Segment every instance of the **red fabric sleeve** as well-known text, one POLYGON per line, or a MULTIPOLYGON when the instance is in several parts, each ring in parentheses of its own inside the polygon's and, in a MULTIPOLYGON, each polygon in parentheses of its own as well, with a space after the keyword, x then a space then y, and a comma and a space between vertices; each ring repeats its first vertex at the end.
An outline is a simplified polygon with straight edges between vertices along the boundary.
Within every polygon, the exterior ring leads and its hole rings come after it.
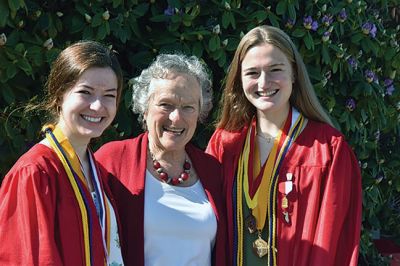
POLYGON ((21 167, 14 167, 4 179, 0 192, 0 265, 62 265, 61 259, 56 245, 54 233, 55 201, 55 196, 51 193, 57 190, 51 186, 49 180, 50 176, 37 166, 33 165, 29 165, 21 167))
POLYGON ((357 160, 352 151, 347 144, 341 137, 333 141, 333 154, 332 163, 329 170, 321 200, 319 215, 317 222, 313 246, 318 247, 315 252, 312 252, 309 265, 357 265, 360 236, 361 223, 362 201, 361 175, 357 160), (316 252, 323 249, 324 252, 316 252))
POLYGON ((220 133, 221 131, 217 129, 213 135, 211 137, 206 148, 205 152, 213 156, 221 163, 222 161, 223 149, 223 145, 221 142, 221 135, 220 133))

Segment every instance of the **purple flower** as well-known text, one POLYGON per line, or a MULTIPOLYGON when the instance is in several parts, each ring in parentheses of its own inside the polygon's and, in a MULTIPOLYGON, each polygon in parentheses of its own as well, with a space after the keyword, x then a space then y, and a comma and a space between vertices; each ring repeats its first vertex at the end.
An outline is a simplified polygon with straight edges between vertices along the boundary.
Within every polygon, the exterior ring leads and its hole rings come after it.
POLYGON ((313 21, 311 25, 311 28, 314 32, 315 31, 318 29, 318 25, 319 26, 317 21, 313 21))
POLYGON ((395 89, 394 85, 393 84, 393 80, 389 78, 388 78, 384 80, 384 85, 386 89, 386 95, 387 95, 391 96, 393 93, 395 89))
POLYGON ((173 16, 175 13, 175 9, 173 7, 169 6, 168 7, 168 8, 164 10, 164 14, 168 16, 173 16))
POLYGON ((356 106, 356 102, 354 98, 351 97, 346 100, 346 104, 345 105, 348 110, 352 112, 353 111, 355 110, 356 106))
POLYGON ((364 74, 365 77, 368 83, 370 83, 377 80, 377 78, 375 74, 372 70, 366 70, 364 74))
POLYGON ((393 80, 389 78, 386 78, 384 81, 384 86, 387 87, 392 85, 393 84, 393 80))
POLYGON ((303 19, 303 24, 305 28, 309 30, 310 29, 312 28, 312 24, 313 20, 312 20, 311 16, 308 16, 303 19))
POLYGON ((310 30, 316 31, 318 27, 318 23, 317 21, 313 21, 312 17, 310 16, 308 16, 303 19, 303 24, 306 29, 308 30, 312 29, 310 30))
POLYGON ((368 22, 367 22, 362 25, 362 30, 364 34, 369 35, 373 38, 375 38, 376 37, 377 29, 374 23, 368 22))
POLYGON ((295 23, 295 21, 294 20, 289 18, 286 23, 285 26, 290 29, 293 28, 293 27, 295 23))
POLYGON ((327 31, 323 33, 322 40, 323 42, 327 42, 329 40, 331 33, 332 32, 327 31))
POLYGON ((333 21, 333 17, 330 15, 324 15, 322 19, 322 24, 323 24, 328 27, 329 25, 330 27, 330 23, 331 25, 333 21))
POLYGON ((351 58, 350 56, 347 60, 348 64, 352 67, 351 68, 357 69, 358 65, 356 60, 355 58, 351 56, 351 58))
POLYGON ((338 21, 340 22, 344 22, 347 18, 347 14, 345 9, 343 8, 339 13, 338 17, 338 21))

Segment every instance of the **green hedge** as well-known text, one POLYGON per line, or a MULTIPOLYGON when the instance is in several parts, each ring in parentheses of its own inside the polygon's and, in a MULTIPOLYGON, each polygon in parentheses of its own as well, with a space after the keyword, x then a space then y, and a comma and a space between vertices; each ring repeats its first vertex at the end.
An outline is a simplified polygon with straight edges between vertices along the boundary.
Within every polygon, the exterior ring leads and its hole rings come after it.
MULTIPOLYGON (((4 176, 16 159, 40 139, 38 132, 44 120, 44 114, 24 115, 23 108, 29 102, 36 102, 43 97, 43 85, 49 70, 49 64, 66 45, 81 39, 94 39, 112 46, 119 54, 127 83, 152 61, 159 52, 181 51, 201 57, 210 67, 213 73, 216 105, 221 95, 221 82, 241 36, 256 25, 269 24, 283 28, 293 39, 303 56, 320 99, 354 149, 359 159, 363 177, 363 223, 360 262, 380 265, 385 262, 374 247, 373 240, 383 237, 400 244, 400 157, 397 149, 400 148, 400 95, 399 0, 351 1, 331 1, 325 0, 303 1, 294 0, 272 1, 208 0, 190 1, 169 0, 130 1, 116 0, 48 1, 0 0, 0 112, 0 176, 4 176)), ((129 111, 130 91, 126 90, 115 123, 102 139, 95 142, 95 148, 108 140, 125 138, 136 135, 141 131, 135 116, 129 111)), ((215 109, 206 126, 200 126, 194 139, 200 147, 204 148, 213 130, 211 123, 217 114, 215 109)))

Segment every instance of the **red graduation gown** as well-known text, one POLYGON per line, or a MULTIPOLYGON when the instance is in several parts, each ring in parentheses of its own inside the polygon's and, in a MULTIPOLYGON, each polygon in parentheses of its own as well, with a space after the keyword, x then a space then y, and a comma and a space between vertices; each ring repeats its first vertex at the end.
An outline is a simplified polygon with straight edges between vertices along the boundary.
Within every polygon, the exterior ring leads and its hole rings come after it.
MULTIPOLYGON (((109 180, 109 185, 114 196, 119 212, 123 234, 121 238, 125 248, 123 257, 137 266, 144 265, 144 206, 145 180, 147 153, 148 135, 145 133, 133 139, 111 142, 104 145, 95 153, 96 160, 100 163, 116 178, 109 180)), ((214 210, 217 221, 217 228, 216 243, 213 252, 213 265, 226 265, 226 258, 227 254, 226 245, 226 237, 225 214, 224 209, 225 205, 222 196, 222 181, 220 164, 211 156, 207 154, 190 144, 187 144, 186 150, 201 181, 207 196, 214 210)), ((174 255, 179 256, 179 248, 174 255)))
MULTIPOLYGON (((63 166, 56 154, 51 148, 41 144, 37 144, 20 158, 4 178, 0 191, 0 265, 85 265, 82 222, 79 206, 63 166)), ((104 266, 104 252, 101 229, 99 222, 93 222, 93 244, 92 251, 93 265, 104 266)), ((97 218, 96 210, 92 200, 90 206, 91 216, 97 218)), ((111 202, 113 202, 107 187, 103 186, 111 202)), ((105 169, 100 169, 100 176, 106 174, 105 169)), ((85 189, 86 197, 91 198, 89 191, 85 189)))
MULTIPOLYGON (((285 157, 279 172, 279 183, 286 181, 286 173, 293 173, 294 190, 287 197, 292 206, 289 225, 285 222, 281 207, 282 194, 278 192, 277 213, 277 238, 278 266, 294 265, 298 266, 341 265, 357 265, 361 222, 362 198, 361 177, 358 162, 352 151, 344 139, 343 135, 329 125, 308 120, 308 124, 293 144, 285 157)), ((246 136, 247 126, 242 131, 230 132, 218 128, 210 140, 206 152, 212 154, 222 163, 225 180, 225 193, 227 201, 228 238, 231 258, 236 255, 233 251, 233 226, 232 194, 238 160, 246 136)))

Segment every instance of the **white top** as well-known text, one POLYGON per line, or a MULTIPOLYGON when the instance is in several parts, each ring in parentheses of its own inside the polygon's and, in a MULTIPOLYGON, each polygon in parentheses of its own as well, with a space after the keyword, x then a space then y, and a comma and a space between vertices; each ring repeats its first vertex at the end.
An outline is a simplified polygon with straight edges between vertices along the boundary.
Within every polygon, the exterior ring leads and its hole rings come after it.
POLYGON ((108 264, 111 266, 115 266, 124 265, 123 263, 120 244, 119 236, 118 231, 118 225, 116 219, 115 212, 107 196, 107 200, 110 208, 110 250, 108 256, 108 264))
POLYGON ((180 187, 169 185, 158 180, 146 169, 144 213, 144 239, 145 265, 158 266, 192 266, 196 265, 201 266, 211 265, 211 255, 215 240, 217 228, 217 221, 212 207, 205 193, 200 181, 189 187, 180 187))
MULTIPOLYGON (((118 231, 118 226, 114 209, 109 200, 108 197, 106 197, 110 212, 110 243, 108 257, 108 261, 107 265, 112 266, 117 266, 124 265, 123 262, 121 251, 119 236, 118 231)), ((96 206, 96 195, 93 191, 91 194, 96 206)))

